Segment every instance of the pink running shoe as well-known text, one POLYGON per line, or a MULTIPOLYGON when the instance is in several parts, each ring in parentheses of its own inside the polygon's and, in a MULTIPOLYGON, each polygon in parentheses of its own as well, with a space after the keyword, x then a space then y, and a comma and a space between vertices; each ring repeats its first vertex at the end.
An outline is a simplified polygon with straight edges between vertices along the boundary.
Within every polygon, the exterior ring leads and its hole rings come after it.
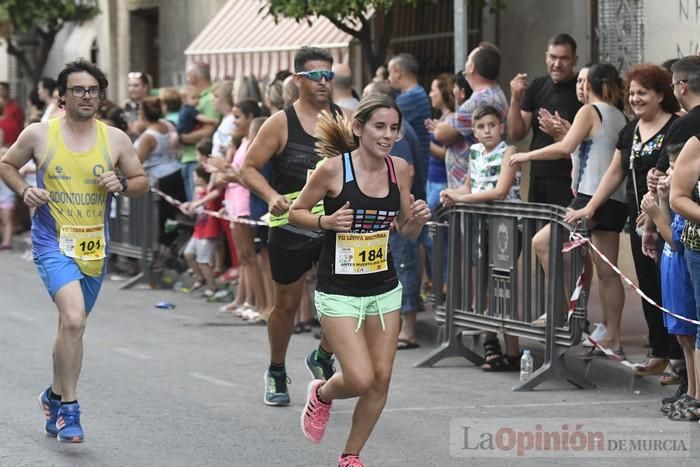
POLYGON ((360 459, 358 455, 348 455, 344 457, 341 455, 338 461, 338 467, 365 467, 365 466, 360 459))
POLYGON ((329 412, 332 405, 321 402, 317 395, 317 391, 320 386, 326 382, 323 380, 317 379, 311 381, 307 388, 307 401, 301 415, 301 425, 304 436, 312 443, 320 443, 323 437, 329 418, 329 412))

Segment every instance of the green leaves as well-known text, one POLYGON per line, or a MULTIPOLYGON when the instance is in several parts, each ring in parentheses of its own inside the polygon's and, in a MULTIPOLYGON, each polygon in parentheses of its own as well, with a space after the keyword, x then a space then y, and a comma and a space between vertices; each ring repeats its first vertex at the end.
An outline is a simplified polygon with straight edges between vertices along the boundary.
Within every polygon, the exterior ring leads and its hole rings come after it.
POLYGON ((10 23, 12 33, 33 33, 37 28, 42 32, 57 32, 67 22, 83 22, 92 18, 100 12, 96 0, 0 0, 0 22, 10 23))
POLYGON ((283 17, 293 18, 298 21, 303 20, 311 21, 313 16, 323 16, 341 21, 348 19, 356 19, 362 16, 368 18, 372 11, 380 11, 384 12, 399 4, 415 5, 417 0, 266 0, 266 6, 261 11, 266 11, 276 19, 283 17))

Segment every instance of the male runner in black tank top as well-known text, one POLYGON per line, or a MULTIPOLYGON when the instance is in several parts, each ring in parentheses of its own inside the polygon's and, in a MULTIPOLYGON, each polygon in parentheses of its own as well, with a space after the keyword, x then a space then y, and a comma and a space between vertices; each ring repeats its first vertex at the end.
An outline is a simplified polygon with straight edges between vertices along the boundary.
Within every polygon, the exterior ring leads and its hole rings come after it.
MULTIPOLYGON (((286 405, 290 404, 285 366, 286 351, 293 329, 294 317, 300 303, 305 284, 304 275, 319 258, 323 242, 322 230, 310 231, 288 224, 287 215, 289 207, 305 184, 309 174, 321 159, 316 153, 314 133, 319 113, 323 110, 341 112, 331 101, 332 57, 326 50, 304 46, 296 53, 294 61, 295 83, 299 90, 299 99, 291 106, 274 114, 264 123, 250 148, 241 172, 242 177, 253 192, 268 203, 271 216, 268 246, 272 276, 275 283, 274 307, 268 322, 268 335, 271 358, 270 366, 265 374, 265 393, 264 402, 268 405, 286 405), (261 175, 261 169, 269 160, 272 166, 272 176, 269 182, 261 175)), ((317 352, 313 351, 305 363, 315 378, 328 379, 334 372, 331 348, 323 338, 317 352)))

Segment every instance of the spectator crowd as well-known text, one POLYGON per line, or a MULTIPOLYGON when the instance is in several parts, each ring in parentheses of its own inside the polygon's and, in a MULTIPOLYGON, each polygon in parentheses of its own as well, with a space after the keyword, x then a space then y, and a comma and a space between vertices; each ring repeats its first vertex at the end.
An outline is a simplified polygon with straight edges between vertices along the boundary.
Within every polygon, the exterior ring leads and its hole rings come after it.
MULTIPOLYGON (((676 395, 663 401, 662 411, 674 420, 700 420, 700 333, 695 321, 700 320, 700 101, 700 56, 689 56, 659 64, 641 63, 622 72, 608 63, 577 64, 577 42, 567 34, 558 34, 547 42, 544 74, 533 79, 519 72, 505 91, 500 87, 501 52, 495 45, 483 42, 471 51, 461 72, 434 76, 427 90, 418 80, 420 63, 410 54, 396 54, 359 93, 350 66, 336 62, 327 73, 314 76, 300 70, 280 70, 268 83, 246 75, 212 83, 208 64, 195 62, 187 70, 187 86, 156 88, 146 72, 128 73, 128 101, 121 105, 105 100, 99 110, 99 119, 128 133, 153 186, 183 204, 175 206, 164 198, 159 199, 158 219, 160 251, 152 267, 157 270, 171 257, 182 257, 192 278, 188 291, 220 305, 220 313, 230 313, 251 324, 268 322, 273 311, 275 290, 268 246, 273 199, 252 188, 245 168, 250 148, 266 144, 255 140, 271 118, 296 102, 305 78, 329 84, 337 118, 351 118, 363 98, 379 95, 394 99, 402 117, 400 134, 390 154, 407 162, 412 197, 425 200, 434 214, 441 206, 498 200, 546 203, 568 208, 567 222, 585 222, 593 244, 616 265, 622 232, 627 230, 639 287, 648 297, 682 317, 673 317, 642 300, 650 347, 648 358, 635 367, 639 376, 659 375, 661 384, 680 384, 676 395), (530 176, 526 193, 522 170, 528 164, 530 176), (532 134, 527 152, 519 143, 532 134)), ((416 239, 404 238, 392 231, 388 240, 402 289, 398 349, 417 348, 416 318, 430 289, 432 242, 425 228, 416 239)), ((625 294, 620 276, 595 254, 585 268, 596 271, 602 318, 584 342, 589 354, 622 361, 627 358, 621 341, 625 294)), ((26 117, 20 105, 11 98, 8 83, 0 83, 0 152, 12 145, 25 125, 62 116, 63 104, 53 79, 45 76, 30 95, 26 117)), ((506 336, 504 350, 495 334, 486 335, 484 371, 518 371, 521 357, 517 339, 506 336)), ((0 250, 10 249, 14 230, 15 194, 0 181, 0 250)), ((304 287, 294 322, 295 332, 309 332, 313 321, 315 270, 304 272, 304 287)), ((549 265, 549 226, 542 228, 531 241, 543 269, 549 265)), ((280 176, 273 171, 274 156, 259 169, 267 180, 280 176)), ((22 168, 27 181, 35 185, 36 166, 22 168)), ((473 249, 486 248, 474 235, 473 249)))

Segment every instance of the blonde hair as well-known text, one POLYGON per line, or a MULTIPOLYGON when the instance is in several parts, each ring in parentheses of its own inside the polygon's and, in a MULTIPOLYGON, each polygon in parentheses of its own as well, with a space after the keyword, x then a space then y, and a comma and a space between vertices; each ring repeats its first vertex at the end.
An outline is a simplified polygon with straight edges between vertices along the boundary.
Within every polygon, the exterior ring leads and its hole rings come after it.
POLYGON ((233 88, 233 81, 228 80, 224 80, 216 84, 215 90, 226 103, 228 107, 233 107, 234 103, 232 94, 233 88))
POLYGON ((335 157, 347 152, 351 152, 359 147, 359 138, 352 132, 352 125, 356 122, 363 125, 370 120, 375 111, 384 108, 393 109, 397 111, 399 118, 399 133, 397 140, 403 135, 402 124, 402 115, 395 101, 389 96, 382 94, 371 94, 363 98, 355 111, 351 120, 343 114, 334 116, 327 111, 321 111, 315 133, 317 139, 316 146, 317 154, 326 157, 335 157))

